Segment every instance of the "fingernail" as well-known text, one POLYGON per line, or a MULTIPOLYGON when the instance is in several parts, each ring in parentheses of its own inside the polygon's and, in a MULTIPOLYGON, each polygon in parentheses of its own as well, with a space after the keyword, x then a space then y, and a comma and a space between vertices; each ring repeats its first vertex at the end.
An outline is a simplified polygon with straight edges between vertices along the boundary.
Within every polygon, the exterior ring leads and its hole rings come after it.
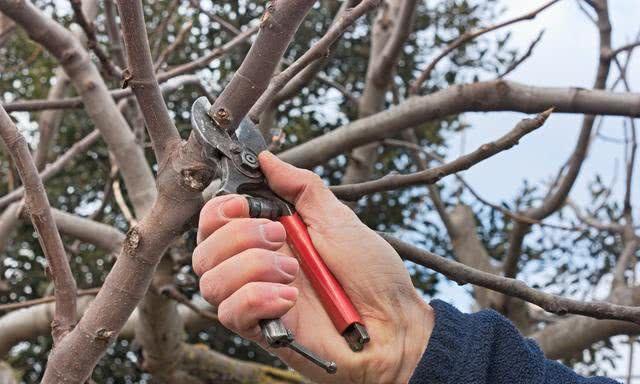
POLYGON ((245 198, 241 197, 234 197, 229 200, 224 202, 223 203, 220 209, 222 214, 225 218, 230 218, 237 217, 242 211, 245 198))
POLYGON ((284 242, 286 238, 286 233, 284 229, 280 223, 274 222, 270 222, 260 226, 260 229, 265 240, 273 243, 284 242))
POLYGON ((294 302, 296 299, 298 295, 298 289, 294 287, 288 286, 282 286, 278 288, 278 296, 283 299, 289 301, 294 302))
POLYGON ((288 275, 293 278, 297 275, 299 269, 299 265, 296 259, 292 257, 283 255, 284 256, 278 256, 276 260, 277 264, 279 268, 284 274, 288 275))

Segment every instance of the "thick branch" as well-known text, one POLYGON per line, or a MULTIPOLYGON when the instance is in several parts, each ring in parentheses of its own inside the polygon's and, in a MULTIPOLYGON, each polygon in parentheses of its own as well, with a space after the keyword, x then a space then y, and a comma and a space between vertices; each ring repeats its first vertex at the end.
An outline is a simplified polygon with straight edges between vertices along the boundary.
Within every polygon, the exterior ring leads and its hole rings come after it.
POLYGON ((250 50, 228 85, 212 105, 209 114, 222 126, 231 130, 235 129, 256 101, 266 89, 269 83, 270 77, 278 64, 302 21, 311 8, 315 0, 281 0, 269 3, 262 18, 258 35, 250 50))
MULTIPOLYGON (((43 383, 67 382, 72 383, 83 383, 91 373, 95 365, 111 342, 117 335, 149 286, 155 267, 171 241, 186 228, 187 222, 202 207, 201 191, 209 182, 211 174, 204 164, 200 163, 197 157, 191 155, 192 151, 185 146, 177 152, 172 162, 162 169, 159 175, 159 197, 150 211, 139 223, 128 232, 123 248, 97 296, 74 330, 66 336, 49 357, 47 369, 44 376, 43 383)), ((193 154, 199 156, 200 150, 193 149, 193 154)))
POLYGON ((373 193, 397 189, 409 186, 433 184, 446 176, 465 170, 482 161, 516 145, 522 137, 542 126, 553 110, 549 109, 532 119, 525 119, 518 123, 514 129, 495 141, 487 143, 470 153, 443 165, 407 175, 391 174, 377 180, 354 184, 335 186, 330 189, 338 198, 345 200, 356 200, 361 197, 373 193))
MULTIPOLYGON (((547 325, 532 336, 539 344, 549 359, 570 358, 582 353, 587 348, 595 343, 617 335, 635 335, 640 334, 640 325, 628 322, 613 320, 600 320, 579 316, 572 316, 547 325)), ((640 303, 640 287, 615 289, 610 297, 611 301, 622 305, 639 307, 640 303)))
MULTIPOLYGON (((44 336, 51 332, 51 324, 54 308, 52 303, 47 302, 33 305, 25 308, 14 310, 0 317, 0 356, 5 356, 13 346, 20 342, 34 340, 39 336, 44 336)), ((211 320, 202 317, 189 308, 183 305, 179 305, 178 310, 188 331, 196 333, 201 330, 205 329, 211 325, 211 320)), ((134 330, 139 317, 138 310, 135 310, 128 319, 120 334, 121 338, 130 339, 134 337, 134 330)), ((77 318, 81 317, 93 299, 91 292, 96 289, 92 288, 87 290, 80 290, 79 293, 87 293, 78 299, 78 313, 77 318)), ((211 306, 200 297, 196 297, 193 304, 202 311, 211 310, 211 306)), ((50 301, 49 297, 37 300, 50 301)))
POLYGON ((569 313, 582 315, 600 319, 626 320, 640 325, 640 307, 629 306, 613 304, 608 302, 583 302, 545 293, 529 287, 523 282, 515 279, 503 277, 477 270, 460 263, 450 260, 413 246, 385 233, 380 234, 394 247, 401 257, 441 273, 460 284, 465 284, 469 283, 491 289, 509 296, 516 297, 536 305, 549 312, 564 316, 569 313))
POLYGON ((300 167, 309 167, 320 164, 338 155, 358 146, 387 138, 403 130, 429 121, 464 112, 491 111, 516 111, 526 113, 536 113, 554 106, 554 113, 584 113, 640 117, 640 94, 632 93, 615 93, 599 90, 589 90, 578 88, 535 87, 502 80, 498 80, 456 86, 428 95, 411 98, 394 107, 365 118, 360 119, 293 148, 282 153, 281 158, 300 167))
POLYGON ((167 109, 156 77, 144 20, 142 2, 138 0, 118 0, 118 7, 120 12, 124 43, 127 50, 128 64, 124 80, 133 90, 145 120, 154 151, 159 163, 164 162, 168 155, 168 150, 171 145, 180 139, 179 133, 172 120, 167 109))
MULTIPOLYGON (((315 61, 303 69, 297 74, 274 96, 272 104, 278 105, 283 102, 297 95, 315 76, 319 80, 335 88, 345 95, 345 98, 353 102, 353 97, 346 89, 343 85, 339 84, 318 72, 332 59, 335 50, 330 50, 323 58, 315 61)), ((356 2, 356 0, 348 0, 343 2, 333 20, 332 25, 338 22, 342 17, 356 2)))
POLYGON ((125 239, 125 234, 112 226, 55 209, 53 209, 53 217, 59 230, 63 234, 93 245, 110 252, 116 252, 120 250, 125 239))
POLYGON ((39 242, 45 255, 50 273, 55 289, 56 307, 53 325, 53 335, 56 342, 72 330, 75 324, 76 302, 76 284, 70 269, 61 239, 51 212, 51 208, 47 196, 28 148, 26 141, 4 110, 0 108, 0 134, 15 164, 25 189, 26 199, 26 205, 32 221, 38 235, 39 242))
POLYGON ((392 76, 394 68, 400 56, 401 51, 412 29, 413 25, 414 16, 417 0, 403 0, 397 15, 393 24, 393 29, 380 54, 372 63, 373 67, 370 71, 378 86, 385 87, 389 82, 392 76))

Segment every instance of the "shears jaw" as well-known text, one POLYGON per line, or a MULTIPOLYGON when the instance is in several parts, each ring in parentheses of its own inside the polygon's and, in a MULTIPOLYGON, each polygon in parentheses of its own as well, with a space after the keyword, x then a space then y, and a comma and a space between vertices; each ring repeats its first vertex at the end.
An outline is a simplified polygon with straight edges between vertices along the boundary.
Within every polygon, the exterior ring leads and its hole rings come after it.
POLYGON ((204 157, 214 165, 217 171, 217 175, 221 180, 221 185, 218 194, 244 193, 245 190, 251 190, 265 181, 260 168, 257 156, 260 151, 267 148, 260 132, 250 120, 245 118, 235 133, 230 134, 225 128, 219 126, 209 115, 210 103, 206 97, 200 97, 194 103, 191 110, 191 119, 193 131, 202 147, 204 157))

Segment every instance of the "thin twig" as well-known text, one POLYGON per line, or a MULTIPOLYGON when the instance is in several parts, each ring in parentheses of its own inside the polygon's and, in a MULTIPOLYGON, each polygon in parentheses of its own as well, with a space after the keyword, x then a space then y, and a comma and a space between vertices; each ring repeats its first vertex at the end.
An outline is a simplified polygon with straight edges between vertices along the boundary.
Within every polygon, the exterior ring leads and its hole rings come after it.
POLYGON ((218 23, 225 29, 234 35, 237 35, 241 33, 241 31, 229 22, 223 18, 213 12, 202 9, 198 0, 190 0, 190 3, 194 8, 203 13, 213 21, 218 23))
MULTIPOLYGON (((492 209, 500 212, 513 220, 538 226, 569 231, 584 231, 584 228, 573 226, 566 226, 544 222, 513 212, 495 203, 489 201, 478 193, 462 176, 457 173, 452 174, 469 192, 474 197, 482 204, 492 209)), ((381 142, 385 145, 387 145, 404 148, 422 153, 431 159, 441 164, 445 164, 446 160, 442 157, 432 152, 426 150, 419 145, 411 142, 393 139, 386 139, 381 142)))
POLYGON ((640 41, 634 41, 636 42, 629 43, 615 49, 610 52, 609 51, 609 56, 612 58, 623 52, 630 51, 634 49, 639 46, 640 46, 640 41))
POLYGON ((122 70, 115 65, 109 58, 105 51, 101 47, 98 43, 95 29, 92 22, 87 19, 82 9, 82 0, 72 0, 70 1, 74 14, 74 19, 83 30, 87 38, 87 45, 96 55, 106 73, 114 78, 118 79, 122 79, 122 70))
POLYGON ((293 63, 273 78, 265 92, 260 97, 249 111, 248 115, 252 120, 257 122, 260 116, 265 109, 270 106, 274 98, 281 89, 297 74, 314 61, 319 59, 327 55, 330 48, 333 44, 356 20, 369 11, 376 8, 381 0, 363 0, 355 7, 346 11, 338 21, 330 26, 325 35, 300 57, 293 63))
POLYGON ((438 55, 431 62, 421 73, 411 85, 410 88, 410 94, 418 94, 421 87, 424 82, 429 79, 431 73, 437 64, 450 53, 461 46, 474 39, 482 35, 496 30, 522 21, 534 19, 537 15, 560 0, 551 0, 540 7, 526 14, 497 24, 477 30, 464 33, 450 44, 438 55))
MULTIPOLYGON (((95 130, 74 144, 63 154, 52 163, 47 165, 39 174, 40 179, 44 182, 57 174, 64 169, 64 167, 78 155, 87 151, 100 137, 100 131, 95 130)), ((21 186, 0 198, 0 209, 20 199, 24 196, 24 186, 21 186)))
MULTIPOLYGON (((114 198, 121 212, 131 227, 135 227, 138 223, 133 214, 129 208, 125 200, 124 195, 121 189, 119 177, 115 177, 113 180, 112 187, 114 198)), ((114 165, 112 165, 111 174, 117 174, 118 170, 114 162, 114 165)))
POLYGON ((76 305, 76 283, 73 277, 61 239, 51 212, 51 208, 43 185, 25 139, 20 133, 7 113, 0 107, 0 135, 14 161, 22 182, 25 187, 26 205, 32 221, 38 235, 38 239, 46 258, 51 279, 55 288, 55 295, 56 301, 52 332, 55 342, 59 341, 75 327, 76 305))
MULTIPOLYGON (((158 57, 159 50, 162 42, 166 34, 167 27, 176 20, 174 19, 179 15, 176 11, 179 6, 180 6, 181 0, 172 0, 165 8, 167 12, 167 15, 163 17, 154 30, 150 33, 155 39, 151 45, 150 53, 152 57, 158 57)), ((145 31, 146 33, 146 26, 145 31)))
POLYGON ((200 308, 191 301, 184 295, 173 285, 166 285, 159 288, 159 292, 164 295, 184 305, 203 318, 218 322, 218 316, 214 313, 200 308))
POLYGON ((529 46, 526 52, 505 69, 504 72, 499 75, 498 78, 503 78, 516 69, 522 64, 529 58, 531 57, 535 48, 542 39, 545 31, 541 30, 537 37, 535 38, 529 46))
POLYGON ((500 152, 515 146, 521 138, 542 126, 554 109, 550 109, 541 113, 532 119, 525 119, 518 123, 515 128, 495 141, 483 145, 476 150, 451 162, 438 167, 406 175, 394 174, 385 176, 380 179, 361 183, 330 187, 335 195, 344 200, 356 200, 363 196, 377 192, 392 190, 408 186, 433 184, 445 176, 464 170, 500 152))
MULTIPOLYGON (((55 296, 47 296, 35 299, 12 303, 0 304, 0 311, 10 311, 19 309, 26 308, 36 305, 48 303, 55 301, 55 296)), ((101 287, 85 289, 77 289, 77 297, 97 294, 101 287)))
POLYGON ((174 41, 163 50, 159 55, 154 64, 154 70, 157 72, 160 67, 164 64, 169 57, 169 55, 175 51, 184 41, 188 36, 188 34, 192 27, 193 23, 192 21, 188 21, 180 30, 174 41))

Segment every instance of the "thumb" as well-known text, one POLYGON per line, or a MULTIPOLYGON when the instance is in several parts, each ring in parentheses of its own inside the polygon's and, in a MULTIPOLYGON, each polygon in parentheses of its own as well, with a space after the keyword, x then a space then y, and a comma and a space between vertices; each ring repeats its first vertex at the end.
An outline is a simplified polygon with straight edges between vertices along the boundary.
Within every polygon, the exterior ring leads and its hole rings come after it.
POLYGON ((264 151, 259 154, 260 166, 267 179, 268 186, 277 194, 294 205, 299 214, 305 219, 310 218, 317 219, 335 210, 350 209, 340 202, 328 188, 317 174, 305 169, 298 168, 281 160, 270 152, 264 151))

